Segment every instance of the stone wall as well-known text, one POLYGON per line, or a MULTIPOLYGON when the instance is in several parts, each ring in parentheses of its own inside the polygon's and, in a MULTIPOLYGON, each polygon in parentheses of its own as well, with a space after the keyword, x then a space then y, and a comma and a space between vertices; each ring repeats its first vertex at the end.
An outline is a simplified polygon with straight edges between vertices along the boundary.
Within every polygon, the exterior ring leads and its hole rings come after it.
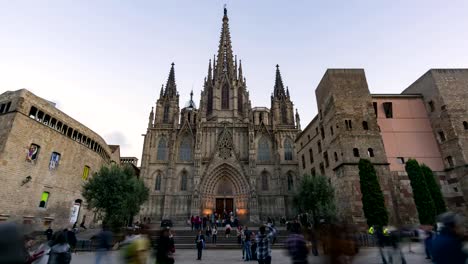
POLYGON ((79 142, 68 137, 53 127, 28 116, 29 109, 33 106, 41 109, 53 117, 80 130, 84 134, 98 142, 105 152, 109 151, 107 145, 98 135, 64 114, 48 102, 25 90, 14 92, 8 92, 0 96, 0 102, 4 99, 11 100, 16 103, 12 106, 12 112, 0 115, 0 128, 11 126, 11 130, 3 134, 2 138, 6 136, 5 143, 0 153, 0 174, 4 183, 0 188, 0 216, 5 220, 17 219, 34 225, 38 229, 42 229, 44 224, 52 223, 54 229, 62 228, 69 224, 71 210, 76 200, 82 200, 79 224, 86 215, 86 226, 90 223, 94 216, 86 210, 86 205, 81 194, 81 189, 84 182, 82 178, 84 167, 89 166, 89 177, 103 165, 109 162, 103 152, 99 153, 87 146, 85 142, 79 142), (26 161, 27 153, 31 143, 40 146, 37 158, 33 161, 26 161), (51 155, 54 151, 60 154, 58 165, 54 168, 50 166, 51 155), (39 208, 42 192, 49 192, 49 197, 45 208, 39 208))

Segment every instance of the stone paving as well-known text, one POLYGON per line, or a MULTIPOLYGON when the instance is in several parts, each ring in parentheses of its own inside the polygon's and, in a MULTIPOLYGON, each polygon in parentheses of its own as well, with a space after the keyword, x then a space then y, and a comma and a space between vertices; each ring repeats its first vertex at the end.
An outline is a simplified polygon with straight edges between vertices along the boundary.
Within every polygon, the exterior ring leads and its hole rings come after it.
MULTIPOLYGON (((241 258, 241 250, 205 250, 203 253, 203 258, 200 262, 196 260, 196 250, 182 249, 184 250, 177 250, 175 256, 177 264, 190 264, 194 263, 209 264, 217 264, 221 263, 226 264, 236 264, 245 263, 241 258)), ((360 250, 360 254, 354 259, 353 263, 378 264, 383 263, 380 261, 377 248, 364 248, 360 250)), ((412 249, 415 253, 408 253, 408 248, 406 245, 403 249, 407 262, 407 263, 416 264, 431 263, 424 258, 423 248, 419 245, 413 244, 412 249)), ((94 253, 88 252, 81 252, 73 255, 72 264, 89 264, 94 263, 94 253)), ((272 250, 272 264, 287 264, 291 262, 285 251, 285 250, 272 250)), ((112 264, 123 263, 119 261, 118 252, 112 252, 110 256, 112 264)), ((320 263, 325 263, 324 259, 320 257, 312 257, 311 255, 309 263, 311 264, 320 263)), ((152 259, 148 263, 155 263, 152 259)), ((255 260, 248 263, 257 263, 255 260)))

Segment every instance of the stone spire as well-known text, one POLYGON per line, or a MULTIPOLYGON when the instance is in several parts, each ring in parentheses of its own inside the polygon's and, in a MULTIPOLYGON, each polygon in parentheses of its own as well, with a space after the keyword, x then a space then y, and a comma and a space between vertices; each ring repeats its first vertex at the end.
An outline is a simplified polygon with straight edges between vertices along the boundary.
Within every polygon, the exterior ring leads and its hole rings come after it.
POLYGON ((301 130, 300 118, 297 107, 296 110, 296 115, 295 113, 296 124, 296 129, 301 130))
POLYGON ((274 89, 273 95, 276 99, 277 98, 285 97, 285 91, 284 86, 282 80, 281 74, 279 69, 279 65, 277 63, 276 68, 276 75, 274 89))
POLYGON ((243 76, 242 67, 242 63, 240 59, 239 62, 239 68, 238 73, 239 77, 238 75, 238 80, 243 81, 243 76))
POLYGON ((216 80, 225 74, 227 74, 229 78, 233 78, 234 70, 234 61, 231 41, 229 29, 229 23, 228 25, 229 20, 227 14, 227 10, 225 6, 224 11, 224 15, 222 21, 223 21, 218 51, 217 58, 217 62, 215 68, 216 75, 215 78, 216 80))
POLYGON ((154 115, 154 107, 152 107, 152 109, 149 115, 149 119, 148 128, 152 128, 153 127, 154 115))
MULTIPOLYGON (((286 96, 289 98, 290 97, 288 85, 286 88, 286 96)), ((296 110, 297 110, 297 109, 296 108, 296 110)))
POLYGON ((211 62, 211 58, 209 61, 208 74, 207 81, 210 82, 212 81, 212 71, 211 62))
POLYGON ((162 84, 160 92, 160 98, 163 97, 164 93, 164 84, 162 84))
POLYGON ((164 92, 164 96, 167 97, 175 97, 177 94, 177 90, 176 86, 175 79, 174 63, 172 63, 168 79, 166 85, 165 91, 164 92))

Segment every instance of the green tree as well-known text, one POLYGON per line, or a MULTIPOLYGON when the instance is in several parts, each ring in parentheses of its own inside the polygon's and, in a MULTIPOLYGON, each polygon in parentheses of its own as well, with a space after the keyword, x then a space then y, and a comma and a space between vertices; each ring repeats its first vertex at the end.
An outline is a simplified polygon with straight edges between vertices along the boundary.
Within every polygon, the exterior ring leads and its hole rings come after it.
POLYGON ((420 224, 433 225, 435 221, 436 209, 424 177, 423 172, 417 161, 413 159, 411 159, 406 162, 405 168, 411 183, 411 185, 413 192, 413 196, 418 212, 420 224))
POLYGON ((386 209, 385 204, 383 193, 380 187, 376 172, 374 167, 370 161, 366 159, 360 159, 358 167, 359 168, 360 184, 361 192, 362 196, 363 210, 369 226, 377 225, 382 226, 387 225, 388 221, 388 213, 386 209))
POLYGON ((104 215, 104 222, 114 228, 118 228, 124 225, 128 218, 135 215, 139 212, 141 205, 148 199, 149 191, 144 185, 144 183, 135 176, 133 170, 128 166, 111 165, 110 167, 103 166, 89 181, 84 184, 82 194, 86 200, 89 207, 104 215))
POLYGON ((420 166, 426 182, 429 191, 432 198, 433 199, 436 210, 436 215, 442 214, 443 213, 447 211, 444 199, 441 192, 440 188, 435 179, 433 172, 427 165, 423 164, 420 166))
POLYGON ((321 218, 329 220, 334 219, 336 211, 334 195, 334 189, 331 184, 325 176, 316 176, 304 175, 299 188, 294 197, 294 204, 299 213, 306 213, 310 215, 315 226, 317 226, 321 218))

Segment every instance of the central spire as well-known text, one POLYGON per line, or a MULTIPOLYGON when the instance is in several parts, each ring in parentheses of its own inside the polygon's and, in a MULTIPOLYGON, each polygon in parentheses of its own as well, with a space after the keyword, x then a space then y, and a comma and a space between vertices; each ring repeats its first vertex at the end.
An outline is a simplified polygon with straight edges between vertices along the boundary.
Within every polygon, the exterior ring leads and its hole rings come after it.
POLYGON ((227 15, 227 9, 228 8, 224 7, 224 15, 222 21, 223 21, 221 33, 219 46, 218 50, 216 68, 215 66, 216 77, 220 77, 226 74, 230 78, 235 78, 234 73, 234 63, 232 47, 229 29, 229 19, 227 15))
POLYGON ((281 97, 285 97, 285 91, 279 67, 278 63, 276 66, 276 75, 274 89, 274 97, 281 98, 281 97))

